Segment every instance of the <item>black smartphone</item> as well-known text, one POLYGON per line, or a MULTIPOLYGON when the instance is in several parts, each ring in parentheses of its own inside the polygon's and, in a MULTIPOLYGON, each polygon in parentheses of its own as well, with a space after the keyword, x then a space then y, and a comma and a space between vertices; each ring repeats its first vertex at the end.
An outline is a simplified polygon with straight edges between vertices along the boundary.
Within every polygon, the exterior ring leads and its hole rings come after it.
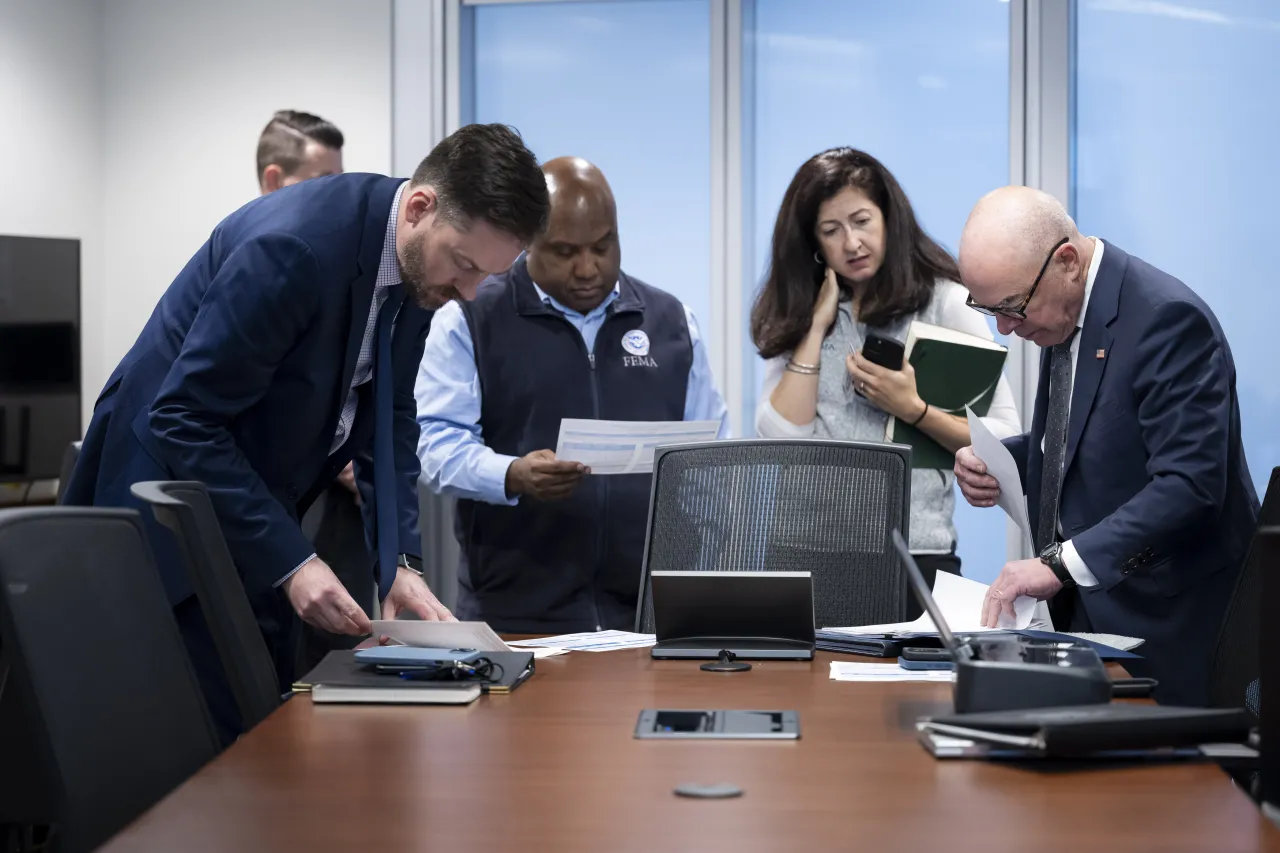
MULTIPOLYGON (((862 356, 874 364, 893 370, 902 370, 905 349, 903 344, 895 339, 869 331, 863 343, 862 356)), ((855 387, 853 392, 860 397, 864 395, 855 387)))
POLYGON ((862 350, 862 356, 872 363, 893 370, 902 370, 905 349, 902 343, 892 338, 869 332, 866 337, 862 350))

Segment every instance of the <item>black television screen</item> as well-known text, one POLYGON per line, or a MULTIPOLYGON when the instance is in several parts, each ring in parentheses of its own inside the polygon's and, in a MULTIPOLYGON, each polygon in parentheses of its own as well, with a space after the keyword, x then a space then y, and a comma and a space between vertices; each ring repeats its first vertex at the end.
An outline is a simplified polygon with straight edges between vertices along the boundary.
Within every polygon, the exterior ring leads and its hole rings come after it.
POLYGON ((19 482, 57 478, 66 446, 81 437, 80 347, 80 249, 78 240, 0 236, 0 482, 19 482))

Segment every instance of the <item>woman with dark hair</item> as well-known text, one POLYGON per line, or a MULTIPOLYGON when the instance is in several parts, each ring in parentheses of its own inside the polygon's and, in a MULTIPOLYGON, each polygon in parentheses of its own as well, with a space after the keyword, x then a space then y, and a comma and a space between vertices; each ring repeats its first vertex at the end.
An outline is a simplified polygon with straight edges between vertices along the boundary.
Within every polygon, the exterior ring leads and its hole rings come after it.
MULTIPOLYGON (((907 197, 891 173, 877 159, 852 148, 835 148, 814 156, 798 170, 786 192, 775 225, 768 276, 752 310, 751 327, 754 344, 769 363, 756 421, 757 432, 763 437, 827 437, 846 440, 883 441, 889 416, 915 426, 952 453, 970 443, 966 419, 929 407, 917 394, 914 370, 907 362, 899 372, 880 367, 864 359, 860 350, 869 331, 904 342, 913 319, 993 339, 983 317, 967 306, 956 263, 918 224, 907 197)), ((911 484, 910 547, 928 577, 939 571, 960 572, 955 546, 953 474, 950 469, 914 469, 911 484)), ((1008 382, 1002 375, 984 422, 998 438, 1016 435, 1021 429, 1008 382)))

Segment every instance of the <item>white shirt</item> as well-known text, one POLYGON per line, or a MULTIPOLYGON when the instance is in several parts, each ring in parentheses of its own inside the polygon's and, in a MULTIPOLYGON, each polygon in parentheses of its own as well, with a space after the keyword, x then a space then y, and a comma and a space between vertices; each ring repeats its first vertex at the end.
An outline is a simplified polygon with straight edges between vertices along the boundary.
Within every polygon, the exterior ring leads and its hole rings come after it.
MULTIPOLYGON (((1071 541, 1062 542, 1062 561, 1077 585, 1083 587, 1097 586, 1098 582, 1095 576, 1080 556, 1071 541)), ((1104 250, 1103 241, 1090 237, 1094 245, 1094 252, 1087 274, 1083 299, 1076 325, 1078 331, 1082 328, 1087 312, 1092 289, 1099 269, 1104 250)), ((1071 372, 1073 395, 1082 334, 1077 333, 1071 341, 1071 372)), ((1059 518, 1057 531, 1062 534, 1061 522, 1059 518)), ((1070 401, 1068 401, 1068 424, 1070 420, 1070 401)), ((1044 449, 1042 435, 1041 452, 1044 449)))

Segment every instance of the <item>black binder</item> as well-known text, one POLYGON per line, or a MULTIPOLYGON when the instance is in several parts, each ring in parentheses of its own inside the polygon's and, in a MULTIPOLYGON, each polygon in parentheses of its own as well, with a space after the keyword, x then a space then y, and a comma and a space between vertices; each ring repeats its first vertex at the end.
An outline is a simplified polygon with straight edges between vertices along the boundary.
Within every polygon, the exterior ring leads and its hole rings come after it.
POLYGON ((509 694, 526 681, 534 672, 534 654, 530 652, 484 652, 481 656, 493 662, 495 670, 490 677, 483 679, 455 679, 405 680, 393 674, 381 673, 357 662, 354 650, 330 651, 313 670, 293 685, 294 692, 309 692, 314 685, 373 690, 379 689, 404 688, 432 690, 465 688, 478 683, 485 694, 509 694))
POLYGON ((1203 744, 1244 743, 1248 741, 1252 720, 1244 709, 1217 709, 1115 703, 1108 704, 950 715, 923 720, 919 724, 920 733, 965 739, 1023 751, 1028 755, 1046 757, 1085 757, 1130 752, 1197 747, 1203 744))

